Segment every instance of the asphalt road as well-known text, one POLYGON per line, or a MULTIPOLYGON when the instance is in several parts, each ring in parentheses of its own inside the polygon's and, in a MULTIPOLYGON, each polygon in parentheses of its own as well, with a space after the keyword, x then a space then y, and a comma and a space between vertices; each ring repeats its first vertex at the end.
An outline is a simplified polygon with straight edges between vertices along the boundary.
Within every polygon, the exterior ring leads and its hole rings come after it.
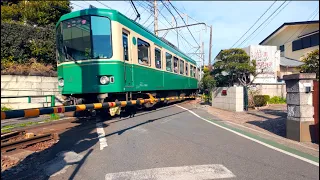
POLYGON ((265 146, 201 119, 215 119, 211 115, 200 109, 193 108, 187 104, 178 104, 190 110, 203 118, 198 117, 190 112, 175 105, 160 108, 156 110, 142 113, 130 118, 125 118, 102 122, 91 122, 85 123, 75 129, 71 129, 63 134, 57 145, 45 152, 41 152, 25 160, 18 169, 19 173, 15 175, 10 174, 15 170, 4 173, 2 179, 87 179, 91 180, 98 179, 102 180, 107 179, 213 179, 221 178, 232 179, 282 179, 298 180, 305 179, 319 179, 319 171, 318 166, 265 146))

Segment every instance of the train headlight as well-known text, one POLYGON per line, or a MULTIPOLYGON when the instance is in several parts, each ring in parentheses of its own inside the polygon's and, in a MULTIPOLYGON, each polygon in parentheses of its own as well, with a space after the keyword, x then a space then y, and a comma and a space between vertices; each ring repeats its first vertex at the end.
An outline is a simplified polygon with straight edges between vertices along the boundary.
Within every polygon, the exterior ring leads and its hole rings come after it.
POLYGON ((58 85, 61 87, 65 86, 64 85, 64 79, 59 79, 58 81, 58 85))
POLYGON ((108 77, 106 76, 101 76, 100 79, 100 83, 104 85, 104 84, 108 84, 110 81, 108 77))

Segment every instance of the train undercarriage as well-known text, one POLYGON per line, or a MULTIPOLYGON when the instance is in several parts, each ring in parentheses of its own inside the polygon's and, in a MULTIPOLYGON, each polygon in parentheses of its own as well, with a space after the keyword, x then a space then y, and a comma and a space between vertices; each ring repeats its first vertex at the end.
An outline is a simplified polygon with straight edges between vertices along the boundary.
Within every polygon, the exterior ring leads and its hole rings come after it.
MULTIPOLYGON (((73 105, 97 103, 127 101, 144 99, 163 98, 173 97, 177 97, 196 96, 197 90, 192 89, 192 90, 158 91, 152 91, 132 92, 116 93, 94 94, 96 93, 88 94, 82 94, 64 95, 64 106, 73 105)), ((150 109, 154 108, 158 104, 166 104, 175 102, 181 100, 166 100, 162 102, 151 102, 145 103, 141 105, 130 106, 120 107, 114 107, 106 109, 93 110, 87 111, 81 111, 76 113, 76 116, 96 116, 97 114, 101 115, 105 115, 107 114, 111 116, 115 116, 116 114, 120 115, 122 113, 133 113, 129 116, 134 116, 135 111, 145 109, 150 109)))

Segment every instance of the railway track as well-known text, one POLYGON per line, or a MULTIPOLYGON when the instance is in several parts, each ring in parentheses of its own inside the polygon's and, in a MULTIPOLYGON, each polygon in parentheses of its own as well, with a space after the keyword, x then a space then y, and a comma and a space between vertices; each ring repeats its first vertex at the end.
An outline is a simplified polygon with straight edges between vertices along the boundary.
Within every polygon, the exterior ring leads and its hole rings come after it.
POLYGON ((50 133, 34 135, 31 133, 25 133, 25 131, 16 131, 18 132, 14 132, 1 135, 1 152, 7 152, 25 148, 41 142, 52 140, 58 140, 59 138, 57 133, 50 133))

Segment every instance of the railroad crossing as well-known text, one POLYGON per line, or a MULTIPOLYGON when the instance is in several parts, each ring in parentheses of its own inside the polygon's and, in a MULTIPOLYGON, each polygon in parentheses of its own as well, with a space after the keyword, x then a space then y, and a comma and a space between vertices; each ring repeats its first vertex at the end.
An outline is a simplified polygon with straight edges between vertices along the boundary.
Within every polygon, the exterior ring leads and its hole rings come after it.
MULTIPOLYGON (((41 179, 122 179, 127 176, 136 179, 149 179, 153 177, 157 179, 166 179, 170 177, 174 179, 216 179, 220 178, 235 179, 319 179, 318 166, 318 159, 309 155, 265 139, 258 135, 251 134, 248 130, 225 123, 208 113, 202 108, 193 104, 190 100, 160 107, 154 110, 137 113, 134 117, 114 118, 107 120, 99 118, 84 121, 74 120, 72 129, 68 124, 59 124, 68 128, 59 134, 59 140, 56 144, 44 151, 36 152, 25 159, 18 165, 16 171, 6 171, 2 173, 3 179, 32 179, 36 178, 41 179)), ((45 128, 55 129, 54 125, 45 128)))

